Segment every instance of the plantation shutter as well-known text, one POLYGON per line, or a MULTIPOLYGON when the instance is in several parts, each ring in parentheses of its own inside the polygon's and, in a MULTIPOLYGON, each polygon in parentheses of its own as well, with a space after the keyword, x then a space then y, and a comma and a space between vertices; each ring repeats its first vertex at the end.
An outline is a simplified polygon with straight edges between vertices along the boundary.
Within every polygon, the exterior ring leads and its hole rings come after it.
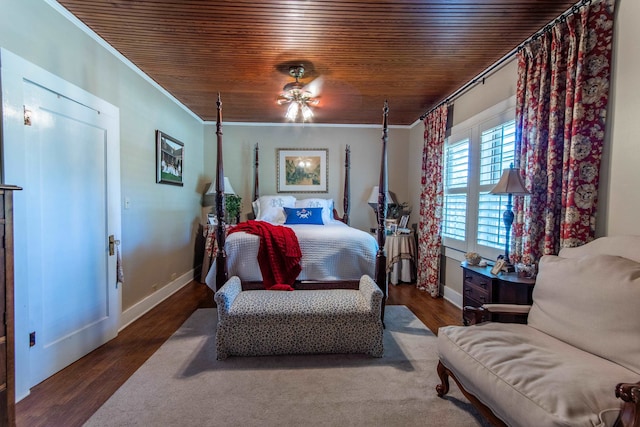
POLYGON ((502 217, 507 201, 507 196, 492 195, 488 193, 499 180, 504 169, 509 168, 514 160, 515 138, 515 121, 510 121, 501 125, 485 130, 481 133, 479 192, 477 240, 477 244, 497 248, 503 248, 505 244, 505 231, 502 217))
POLYGON ((469 138, 447 145, 445 152, 445 170, 444 177, 445 185, 444 192, 442 232, 443 236, 464 241, 466 236, 467 197, 468 187, 469 161, 469 138))

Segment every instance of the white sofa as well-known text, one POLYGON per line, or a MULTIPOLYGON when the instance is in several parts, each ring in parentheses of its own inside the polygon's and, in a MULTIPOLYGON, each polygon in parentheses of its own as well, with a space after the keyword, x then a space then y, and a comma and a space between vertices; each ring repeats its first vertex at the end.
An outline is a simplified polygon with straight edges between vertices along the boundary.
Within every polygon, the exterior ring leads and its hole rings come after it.
MULTIPOLYGON (((514 324, 486 322, 467 327, 450 326, 439 328, 438 340, 440 384, 436 388, 439 395, 444 396, 449 390, 448 378, 452 377, 463 392, 493 424, 513 426, 640 426, 640 236, 602 237, 579 248, 563 249, 558 256, 545 256, 540 260, 532 306, 507 306, 507 311, 528 311, 527 324, 514 324)), ((486 312, 500 312, 500 305, 492 304, 477 310, 479 321, 486 312)))

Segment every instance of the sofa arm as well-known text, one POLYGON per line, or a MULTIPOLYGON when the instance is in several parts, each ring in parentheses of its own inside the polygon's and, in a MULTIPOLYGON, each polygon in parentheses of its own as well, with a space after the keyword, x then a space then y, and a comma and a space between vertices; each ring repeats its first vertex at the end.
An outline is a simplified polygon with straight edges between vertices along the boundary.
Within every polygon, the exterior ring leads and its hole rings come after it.
POLYGON ((616 386, 615 395, 623 401, 620 414, 613 427, 640 427, 640 382, 636 383, 621 383, 616 386))
POLYGON ((363 295, 372 313, 379 318, 381 314, 382 299, 383 297, 382 291, 371 277, 367 275, 363 275, 360 280, 359 285, 359 290, 363 295))
POLYGON ((531 305, 519 304, 484 304, 482 307, 489 311, 490 313, 495 314, 518 314, 527 315, 531 309, 531 305))
POLYGON ((527 316, 531 308, 531 305, 517 304, 485 304, 480 307, 465 306, 464 309, 465 318, 470 319, 469 324, 478 324, 487 321, 491 321, 491 314, 507 314, 519 316, 527 316))
POLYGON ((216 302, 218 314, 218 319, 221 320, 227 316, 234 301, 242 290, 242 284, 238 276, 232 276, 214 295, 214 301, 216 302))

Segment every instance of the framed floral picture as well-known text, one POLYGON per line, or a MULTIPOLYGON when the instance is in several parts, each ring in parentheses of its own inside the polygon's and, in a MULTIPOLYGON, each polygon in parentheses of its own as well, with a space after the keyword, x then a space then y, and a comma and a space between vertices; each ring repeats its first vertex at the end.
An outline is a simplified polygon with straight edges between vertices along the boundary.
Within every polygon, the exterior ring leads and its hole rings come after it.
POLYGON ((277 149, 277 191, 280 193, 308 193, 313 192, 320 193, 324 193, 328 192, 328 170, 327 165, 328 149, 277 149))
POLYGON ((184 144, 181 142, 156 129, 156 182, 159 183, 183 186, 184 158, 184 144))

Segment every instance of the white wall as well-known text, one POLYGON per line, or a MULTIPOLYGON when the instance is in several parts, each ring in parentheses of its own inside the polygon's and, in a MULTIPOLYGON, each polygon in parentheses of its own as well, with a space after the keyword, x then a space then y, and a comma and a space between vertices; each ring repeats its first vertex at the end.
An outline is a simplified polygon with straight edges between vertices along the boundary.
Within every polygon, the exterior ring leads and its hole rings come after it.
POLYGON ((125 279, 123 291, 123 309, 127 308, 153 292, 152 285, 157 284, 159 288, 172 281, 172 275, 180 275, 193 269, 194 222, 200 219, 201 176, 203 171, 203 123, 186 111, 130 68, 42 0, 24 0, 18 1, 0 0, 0 45, 25 59, 115 105, 120 109, 121 131, 121 162, 122 196, 130 200, 130 209, 122 209, 122 251, 125 279), (156 184, 155 155, 155 132, 157 128, 185 143, 184 187, 156 184))
POLYGON ((606 175, 601 182, 598 235, 614 235, 627 234, 640 235, 640 222, 637 217, 640 210, 640 135, 638 124, 640 115, 640 57, 640 25, 640 2, 636 0, 618 0, 617 5, 614 42, 612 84, 608 122, 609 126, 609 143, 604 154, 609 154, 603 160, 606 175))
MULTIPOLYGON (((254 158, 253 147, 259 142, 259 179, 261 195, 276 194, 276 149, 281 148, 328 148, 329 189, 326 193, 292 194, 298 198, 311 197, 333 198, 338 212, 342 214, 345 145, 351 145, 351 179, 350 224, 365 231, 375 226, 375 216, 372 210, 366 203, 372 187, 379 181, 382 130, 380 126, 341 126, 251 125, 235 123, 223 125, 223 150, 225 174, 229 178, 235 192, 243 198, 242 219, 252 210, 250 205, 253 194, 254 158)), ((388 167, 389 187, 401 201, 410 200, 406 172, 409 130, 405 128, 390 128, 388 144, 388 167)), ((207 124, 205 134, 205 169, 209 177, 215 176, 216 156, 216 143, 215 126, 207 124)))

